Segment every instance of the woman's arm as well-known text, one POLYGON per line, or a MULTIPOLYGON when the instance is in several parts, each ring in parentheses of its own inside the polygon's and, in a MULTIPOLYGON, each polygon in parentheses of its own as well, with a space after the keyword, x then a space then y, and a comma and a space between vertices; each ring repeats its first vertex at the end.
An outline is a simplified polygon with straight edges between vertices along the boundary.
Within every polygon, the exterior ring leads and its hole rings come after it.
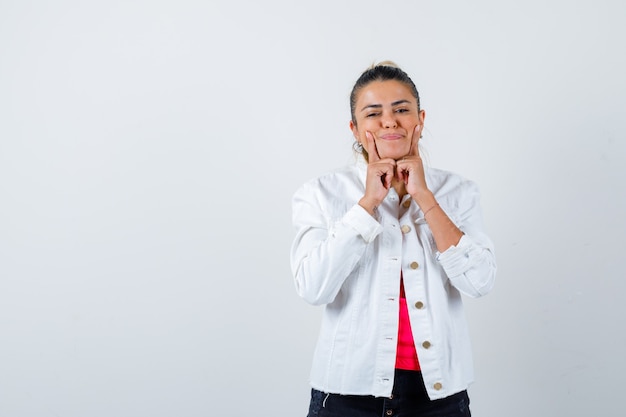
POLYGON ((496 264, 493 244, 484 230, 478 187, 472 182, 466 181, 459 185, 459 194, 453 214, 454 220, 449 217, 442 208, 438 205, 425 215, 425 219, 430 227, 438 249, 437 259, 443 268, 453 286, 470 297, 479 297, 491 291, 495 282, 496 264), (457 236, 459 240, 453 243, 457 236))
POLYGON ((454 222, 439 204, 434 194, 427 186, 423 163, 418 150, 418 138, 415 129, 409 154, 397 162, 398 179, 404 182, 407 191, 419 206, 430 229, 439 254, 437 258, 453 285, 462 292, 472 297, 479 297, 490 291, 494 285, 496 266, 493 245, 484 232, 478 190, 474 183, 467 181, 461 183, 456 191, 457 215, 454 222))
POLYGON ((382 230, 381 225, 362 207, 356 204, 340 218, 335 220, 328 218, 322 201, 317 195, 317 188, 310 183, 298 190, 293 198, 293 223, 296 228, 296 235, 291 250, 291 265, 298 294, 308 302, 315 305, 330 303, 334 300, 346 279, 350 275, 365 252, 367 246, 382 230))

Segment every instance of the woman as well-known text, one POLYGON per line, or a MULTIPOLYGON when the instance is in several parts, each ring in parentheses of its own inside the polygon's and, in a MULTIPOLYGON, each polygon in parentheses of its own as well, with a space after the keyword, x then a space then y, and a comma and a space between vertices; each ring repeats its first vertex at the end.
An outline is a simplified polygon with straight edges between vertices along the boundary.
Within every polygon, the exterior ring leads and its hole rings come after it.
POLYGON ((293 196, 293 219, 297 232, 291 252, 291 262, 297 291, 308 303, 325 306, 311 373, 312 390, 309 417, 450 416, 470 416, 466 389, 474 378, 467 325, 463 314, 461 294, 477 298, 489 292, 494 282, 496 267, 492 243, 483 230, 478 190, 475 184, 453 173, 424 167, 418 148, 426 113, 420 107, 418 91, 410 77, 393 63, 388 61, 368 68, 357 80, 350 97, 351 115, 350 128, 356 140, 355 147, 362 155, 355 165, 322 176, 303 185, 293 196))

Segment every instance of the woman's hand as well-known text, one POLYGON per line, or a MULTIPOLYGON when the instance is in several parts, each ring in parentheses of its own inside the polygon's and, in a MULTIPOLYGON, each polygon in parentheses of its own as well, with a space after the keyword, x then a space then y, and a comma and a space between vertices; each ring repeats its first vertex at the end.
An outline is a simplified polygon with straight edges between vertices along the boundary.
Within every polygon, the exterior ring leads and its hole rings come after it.
POLYGON ((397 162, 396 172, 398 180, 402 181, 405 185, 406 190, 419 205, 421 199, 429 192, 426 182, 423 163, 419 153, 418 142, 421 135, 421 125, 418 125, 414 128, 411 140, 411 146, 408 154, 397 162))
POLYGON ((375 208, 384 200, 388 193, 395 175, 396 169, 396 161, 390 158, 381 159, 378 153, 372 133, 368 131, 365 135, 367 141, 368 161, 365 196, 358 203, 373 216, 375 208))

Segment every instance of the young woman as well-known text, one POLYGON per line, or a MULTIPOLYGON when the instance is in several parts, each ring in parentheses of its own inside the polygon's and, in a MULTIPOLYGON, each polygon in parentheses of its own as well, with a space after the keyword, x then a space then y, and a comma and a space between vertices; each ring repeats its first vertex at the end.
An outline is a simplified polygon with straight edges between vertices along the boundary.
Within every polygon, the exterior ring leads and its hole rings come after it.
POLYGON ((311 373, 312 391, 308 417, 453 416, 470 416, 467 388, 473 379, 472 359, 467 325, 464 317, 461 294, 476 298, 489 292, 494 284, 496 267, 492 242, 484 232, 478 190, 474 183, 450 172, 424 167, 418 147, 425 119, 416 87, 408 74, 389 61, 368 68, 357 80, 350 97, 351 116, 350 127, 356 141, 355 148, 361 155, 355 165, 324 175, 303 185, 293 196, 293 220, 297 233, 292 246, 291 261, 297 291, 308 303, 325 306, 311 373))

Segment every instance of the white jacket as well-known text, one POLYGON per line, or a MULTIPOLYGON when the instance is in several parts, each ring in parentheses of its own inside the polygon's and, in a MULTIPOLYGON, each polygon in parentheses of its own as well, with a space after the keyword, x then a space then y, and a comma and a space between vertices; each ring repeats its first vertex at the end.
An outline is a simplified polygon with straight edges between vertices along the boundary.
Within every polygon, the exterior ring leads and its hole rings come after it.
POLYGON ((496 268, 493 246, 483 229, 478 189, 474 183, 452 173, 434 169, 426 169, 426 182, 443 210, 464 233, 459 243, 442 253, 438 253, 430 230, 417 204, 407 194, 399 205, 399 196, 392 187, 383 203, 378 207, 376 220, 357 204, 365 192, 366 163, 362 161, 354 165, 322 176, 303 185, 293 196, 293 222, 297 230, 291 252, 291 264, 298 294, 311 304, 325 306, 319 337, 314 356, 311 374, 311 387, 325 392, 360 395, 389 396, 392 392, 398 332, 400 278, 402 272, 413 334, 426 388, 431 399, 443 398, 466 389, 473 379, 473 369, 468 330, 463 311, 461 293, 471 297, 479 297, 489 292, 494 284, 496 268))

